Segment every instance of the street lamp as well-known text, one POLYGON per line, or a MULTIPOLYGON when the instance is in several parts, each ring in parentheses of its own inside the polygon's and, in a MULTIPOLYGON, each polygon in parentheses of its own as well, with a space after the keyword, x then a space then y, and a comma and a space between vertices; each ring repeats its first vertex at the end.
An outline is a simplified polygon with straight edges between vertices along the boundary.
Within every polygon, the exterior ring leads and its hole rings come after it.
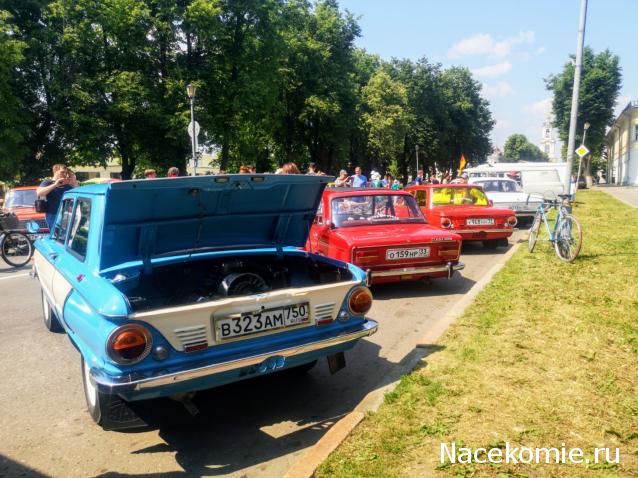
POLYGON ((190 82, 187 86, 187 92, 190 102, 190 107, 191 121, 189 127, 189 133, 191 137, 192 154, 193 166, 193 170, 192 175, 196 176, 197 159, 196 156, 196 129, 194 115, 194 105, 196 93, 196 85, 190 82))

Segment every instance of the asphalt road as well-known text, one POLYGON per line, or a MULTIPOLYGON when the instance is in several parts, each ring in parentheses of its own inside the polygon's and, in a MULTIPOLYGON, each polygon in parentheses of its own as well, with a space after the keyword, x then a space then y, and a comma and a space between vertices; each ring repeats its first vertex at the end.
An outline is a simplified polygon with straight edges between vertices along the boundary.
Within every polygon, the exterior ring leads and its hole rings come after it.
POLYGON ((399 364, 407 363, 415 352, 414 346, 426 330, 485 273, 505 250, 489 251, 470 243, 464 249, 465 270, 451 280, 441 279, 428 284, 418 283, 391 284, 373 287, 375 302, 369 316, 380 322, 379 332, 360 343, 346 355, 347 367, 331 377, 324 360, 305 376, 282 374, 263 377, 203 392, 193 399, 201 413, 192 418, 180 403, 166 399, 145 402, 142 411, 150 428, 132 432, 104 432, 93 423, 86 410, 82 388, 79 356, 64 334, 48 333, 42 324, 38 283, 27 275, 29 269, 13 270, 0 263, 0 370, 0 476, 163 476, 282 476, 306 448, 312 445, 338 420, 353 409, 367 393, 388 383, 399 364))

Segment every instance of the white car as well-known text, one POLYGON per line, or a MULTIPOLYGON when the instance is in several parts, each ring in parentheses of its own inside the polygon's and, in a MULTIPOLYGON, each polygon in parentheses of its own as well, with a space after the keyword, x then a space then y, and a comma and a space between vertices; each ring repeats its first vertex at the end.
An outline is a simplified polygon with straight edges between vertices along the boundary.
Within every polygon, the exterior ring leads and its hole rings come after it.
POLYGON ((475 178, 470 178, 468 182, 482 187, 487 195, 488 199, 492 201, 495 207, 504 208, 508 208, 514 210, 518 219, 533 218, 540 202, 539 197, 535 195, 530 196, 529 194, 524 192, 520 185, 514 180, 508 178, 486 177, 477 177, 475 178))

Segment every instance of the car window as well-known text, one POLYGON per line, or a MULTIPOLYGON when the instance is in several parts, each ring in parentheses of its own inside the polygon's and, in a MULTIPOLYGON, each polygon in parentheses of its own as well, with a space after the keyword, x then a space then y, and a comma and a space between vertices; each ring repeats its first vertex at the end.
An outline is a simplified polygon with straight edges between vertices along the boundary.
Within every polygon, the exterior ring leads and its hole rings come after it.
POLYGON ((66 238, 66 234, 73 210, 73 199, 64 199, 60 212, 57 217, 52 236, 53 239, 63 244, 66 238))
POLYGON ((426 207, 427 205, 427 198, 426 191, 424 190, 417 190, 416 193, 416 198, 417 204, 421 207, 426 207))
POLYGON ((86 253, 89 233, 91 206, 91 202, 89 199, 81 198, 77 200, 74 213, 67 245, 69 249, 73 251, 77 257, 83 261, 86 257, 86 253))
POLYGON ((34 203, 36 199, 36 189, 27 189, 25 190, 10 190, 7 194, 4 206, 5 208, 28 207, 34 207, 34 203))
POLYGON ((455 187, 436 188, 433 193, 432 202, 434 206, 446 206, 455 205, 453 206, 470 205, 484 206, 488 205, 488 200, 483 190, 478 187, 455 187))
POLYGON ((333 223, 337 227, 348 227, 364 225, 397 223, 414 222, 424 223, 425 220, 413 197, 409 195, 387 194, 361 195, 338 197, 331 201, 331 214, 333 223))

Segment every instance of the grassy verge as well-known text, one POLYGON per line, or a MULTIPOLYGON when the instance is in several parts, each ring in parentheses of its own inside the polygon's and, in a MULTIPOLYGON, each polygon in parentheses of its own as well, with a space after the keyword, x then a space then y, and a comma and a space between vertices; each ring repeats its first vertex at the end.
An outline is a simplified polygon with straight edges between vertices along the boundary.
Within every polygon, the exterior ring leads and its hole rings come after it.
POLYGON ((574 213, 583 225, 584 244, 581 255, 573 265, 559 262, 548 242, 540 242, 532 255, 523 246, 495 277, 470 308, 439 342, 444 348, 428 356, 419 369, 404 377, 394 392, 388 394, 379 412, 369 415, 319 469, 316 476, 566 476, 638 476, 638 211, 598 191, 581 191, 574 213), (590 464, 453 464, 440 461, 441 442, 471 448, 503 448, 506 441, 512 446, 581 448, 590 464), (620 449, 620 464, 593 464, 593 454, 596 447, 607 447, 620 449))

